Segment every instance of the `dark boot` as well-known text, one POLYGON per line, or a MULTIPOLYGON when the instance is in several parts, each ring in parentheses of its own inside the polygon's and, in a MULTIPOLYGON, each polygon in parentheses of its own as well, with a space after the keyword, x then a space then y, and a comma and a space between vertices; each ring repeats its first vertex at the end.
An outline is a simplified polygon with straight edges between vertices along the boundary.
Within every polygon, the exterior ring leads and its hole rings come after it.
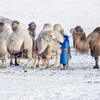
POLYGON ((66 70, 66 64, 63 64, 63 68, 60 70, 66 70))

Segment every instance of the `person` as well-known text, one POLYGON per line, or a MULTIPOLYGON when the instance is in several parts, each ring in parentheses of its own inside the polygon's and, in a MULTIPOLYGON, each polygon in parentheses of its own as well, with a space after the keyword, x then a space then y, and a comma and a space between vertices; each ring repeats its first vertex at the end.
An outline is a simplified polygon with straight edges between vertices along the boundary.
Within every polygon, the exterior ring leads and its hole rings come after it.
POLYGON ((66 66, 68 63, 68 55, 69 41, 69 36, 65 35, 64 34, 64 39, 65 39, 63 43, 62 44, 59 40, 58 43, 62 46, 60 47, 62 50, 62 52, 60 56, 60 64, 63 64, 63 68, 60 70, 66 70, 66 66))

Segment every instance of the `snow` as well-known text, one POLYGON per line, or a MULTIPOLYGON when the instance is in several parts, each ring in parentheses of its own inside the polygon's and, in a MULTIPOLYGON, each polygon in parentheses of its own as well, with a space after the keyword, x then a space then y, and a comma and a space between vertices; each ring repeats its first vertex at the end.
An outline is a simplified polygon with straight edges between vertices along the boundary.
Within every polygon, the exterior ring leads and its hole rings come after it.
MULTIPOLYGON (((34 70, 30 68, 26 74, 23 70, 24 67, 27 62, 27 60, 21 60, 21 62, 20 66, 16 67, 14 66, 10 66, 8 61, 9 68, 7 70, 0 68, 0 100, 99 100, 100 98, 100 70, 95 69, 94 71, 93 67, 95 64, 94 59, 90 56, 90 52, 88 55, 82 55, 78 54, 77 57, 74 52, 71 52, 72 56, 70 67, 69 69, 65 71, 61 71, 58 69, 54 70, 50 69, 46 69, 42 66, 41 68, 37 68, 34 70)), ((53 25, 57 23, 60 23, 63 27, 65 31, 70 37, 70 45, 73 46, 72 39, 72 37, 70 33, 70 29, 78 25, 82 26, 86 34, 87 35, 93 31, 96 27, 100 26, 100 0, 0 0, 0 16, 1 16, 12 19, 13 20, 17 20, 23 23, 27 26, 32 20, 36 23, 37 27, 36 33, 38 34, 41 30, 43 26, 44 23, 50 23, 53 25)), ((57 64, 55 67, 59 66, 59 60, 57 64)), ((0 60, 0 65, 2 65, 1 62, 0 60)), ((100 65, 100 60, 99 63, 100 65)))

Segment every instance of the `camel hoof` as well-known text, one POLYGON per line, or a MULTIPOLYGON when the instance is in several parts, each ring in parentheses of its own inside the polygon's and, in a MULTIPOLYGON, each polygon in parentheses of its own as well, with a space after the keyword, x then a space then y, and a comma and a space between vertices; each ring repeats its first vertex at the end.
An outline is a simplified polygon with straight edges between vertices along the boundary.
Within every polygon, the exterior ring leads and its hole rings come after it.
POLYGON ((31 69, 35 69, 35 67, 31 67, 31 69))
POLYGON ((15 66, 19 66, 18 62, 17 64, 16 62, 15 66))
POLYGON ((52 67, 48 66, 45 68, 48 69, 52 67))
POLYGON ((57 69, 61 69, 63 67, 61 65, 57 67, 57 69))
POLYGON ((37 65, 35 66, 39 68, 39 65, 37 65))
POLYGON ((23 68, 23 70, 27 70, 29 68, 24 67, 26 68, 23 68))
POLYGON ((15 65, 12 63, 10 63, 10 65, 15 65))
POLYGON ((2 66, 3 69, 7 69, 9 67, 7 66, 2 66))
POLYGON ((23 71, 26 72, 27 72, 27 70, 23 71))
POLYGON ((27 69, 29 68, 23 68, 24 72, 27 72, 27 69))
POLYGON ((94 66, 93 69, 99 69, 99 67, 98 66, 94 66))

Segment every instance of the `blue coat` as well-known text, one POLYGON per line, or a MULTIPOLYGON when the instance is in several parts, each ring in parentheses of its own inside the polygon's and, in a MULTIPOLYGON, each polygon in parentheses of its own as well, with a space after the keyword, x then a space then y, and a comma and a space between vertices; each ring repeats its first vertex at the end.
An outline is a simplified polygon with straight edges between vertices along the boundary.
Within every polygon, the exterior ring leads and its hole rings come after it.
POLYGON ((69 38, 66 34, 65 37, 64 35, 65 39, 63 43, 59 42, 61 44, 59 45, 63 45, 61 46, 62 52, 60 56, 60 64, 68 64, 68 53, 69 43, 69 39, 67 38, 69 38), (63 50, 66 49, 68 50, 63 50))

